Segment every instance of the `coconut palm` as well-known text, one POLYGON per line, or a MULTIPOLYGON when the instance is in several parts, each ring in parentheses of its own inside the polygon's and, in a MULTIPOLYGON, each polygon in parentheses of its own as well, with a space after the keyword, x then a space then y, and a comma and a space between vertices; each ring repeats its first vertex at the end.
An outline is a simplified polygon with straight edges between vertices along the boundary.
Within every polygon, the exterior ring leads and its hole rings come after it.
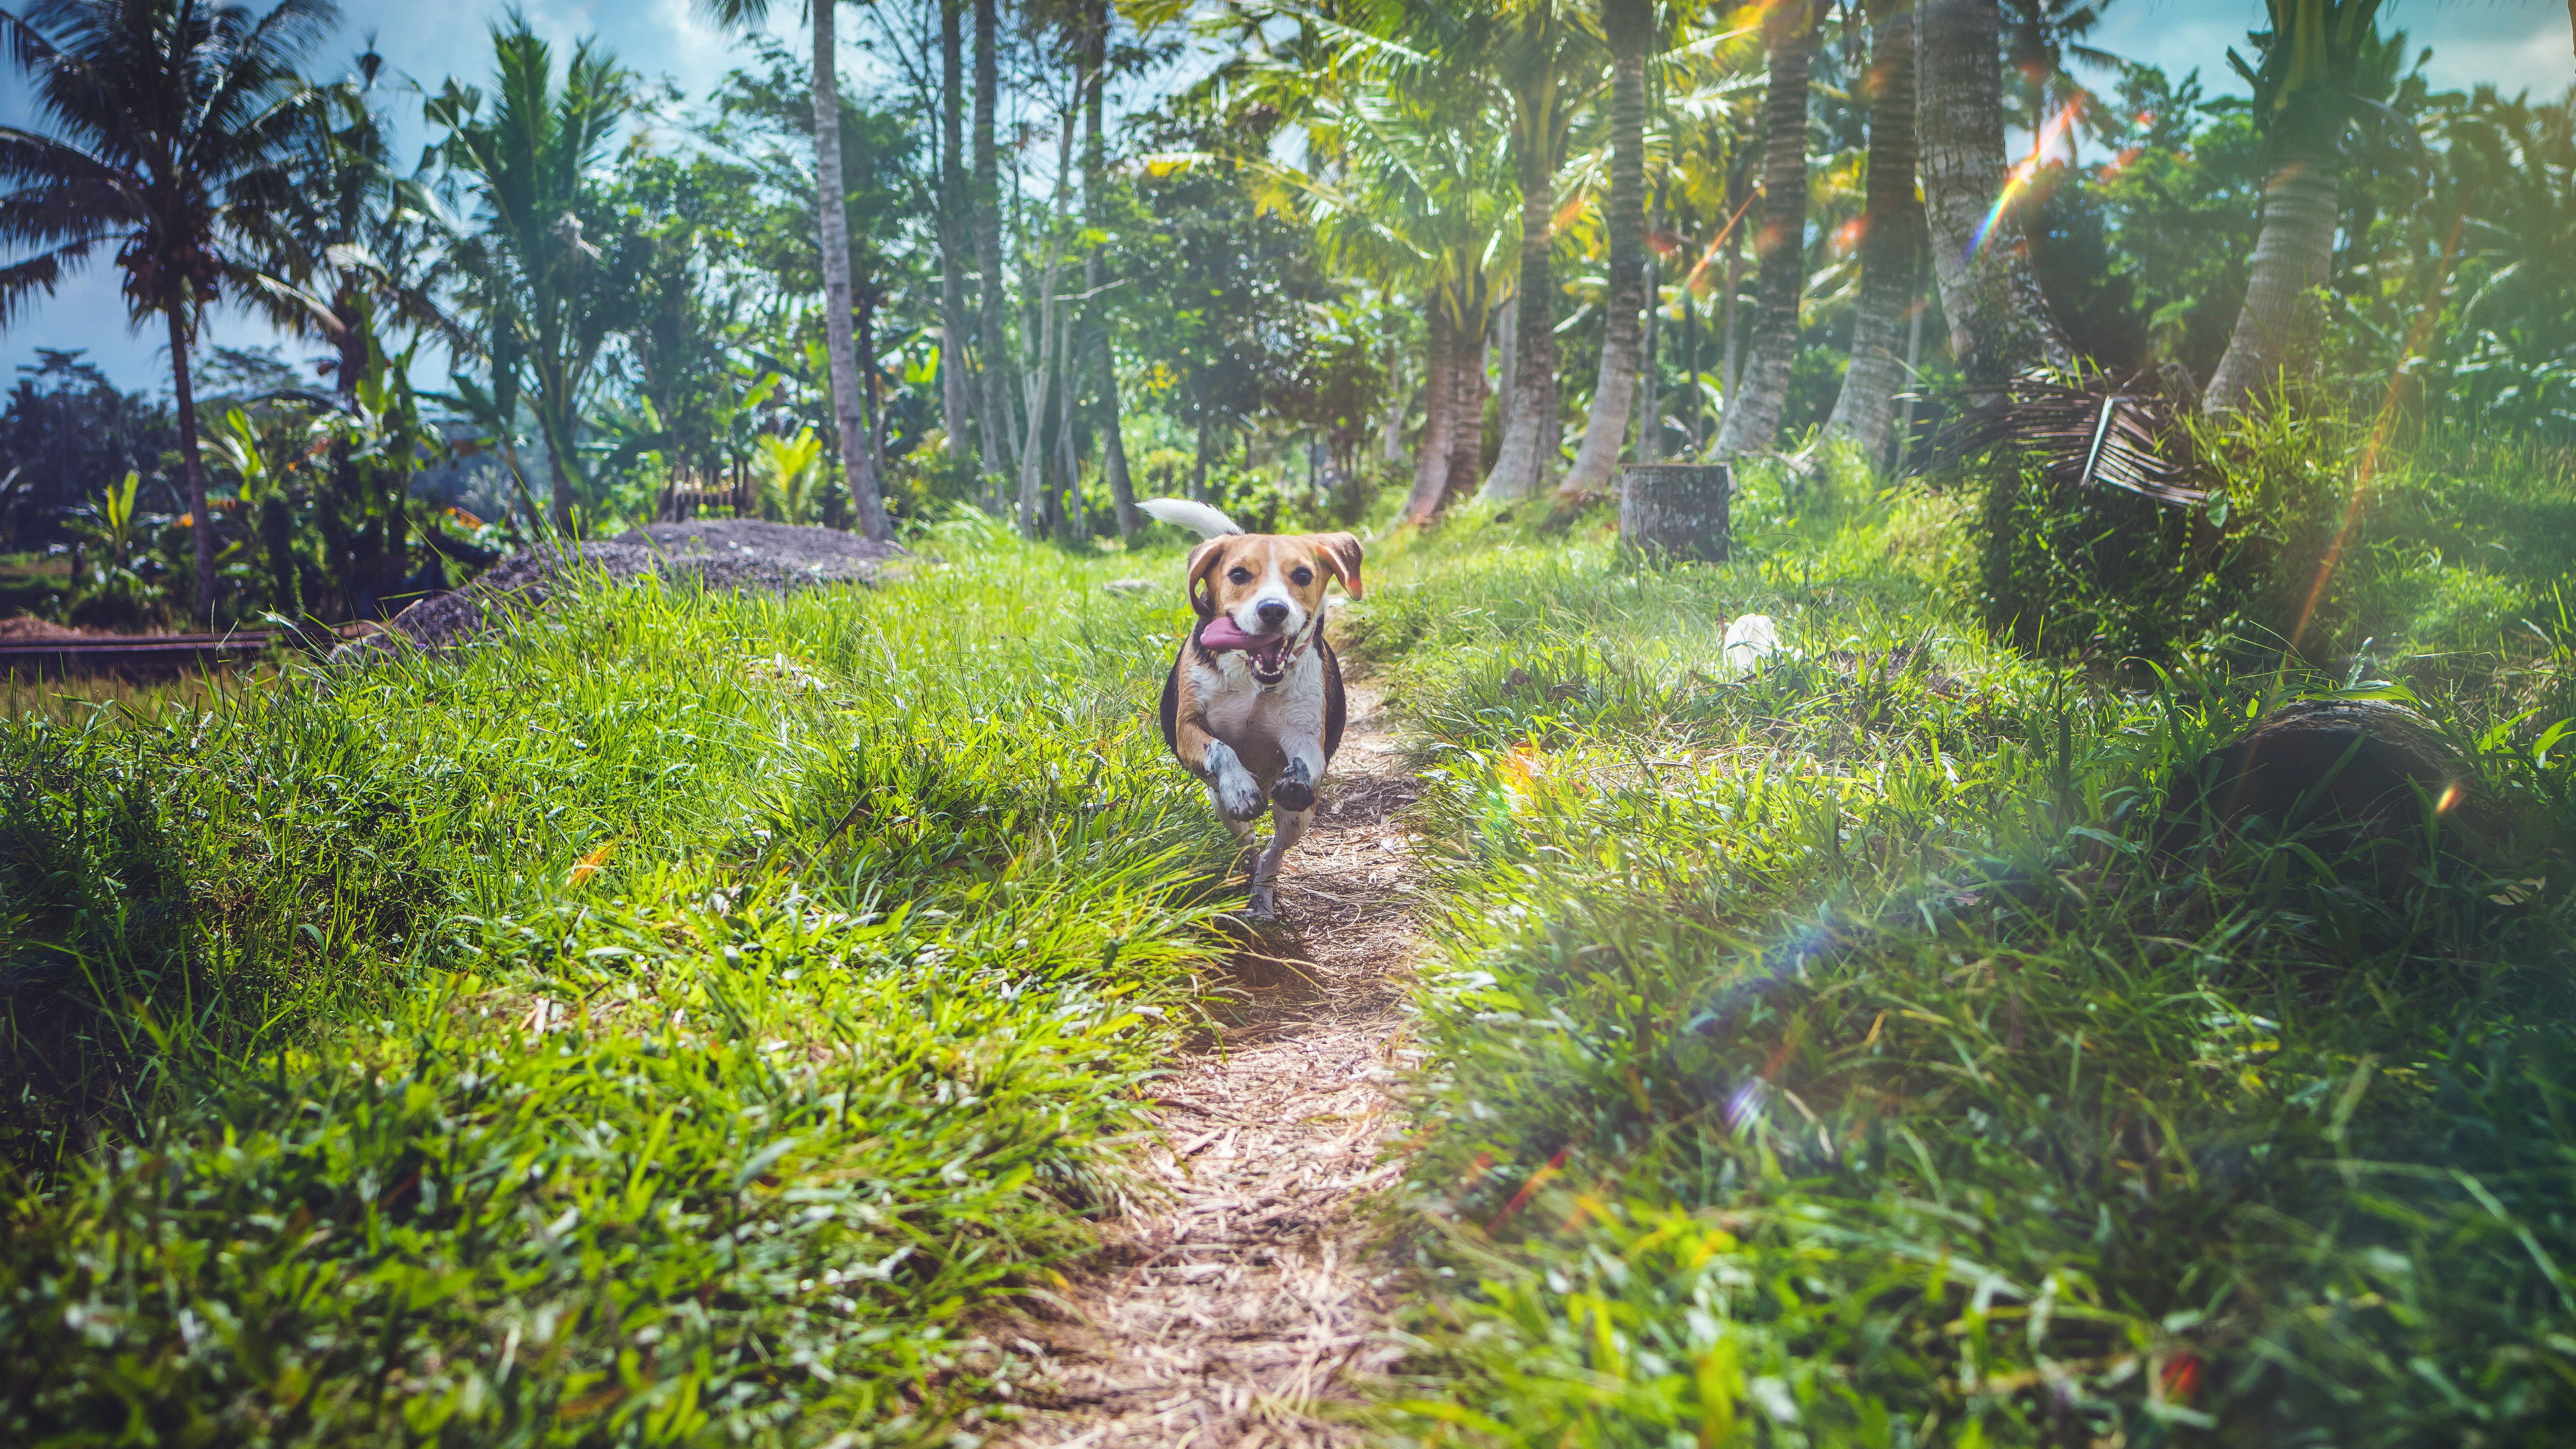
POLYGON ((1569 12, 1568 0, 1513 0, 1495 54, 1497 76, 1510 99, 1510 139, 1519 183, 1521 228, 1515 301, 1517 350, 1501 448, 1481 496, 1510 501, 1542 490, 1559 442, 1552 251, 1554 240, 1555 178, 1565 156, 1567 136, 1580 96, 1576 81, 1590 59, 1588 37, 1569 12))
POLYGON ((2004 151, 2000 16, 1997 0, 1921 0, 1919 12, 1918 157, 1937 282, 1957 364, 1972 382, 1994 382, 2036 361, 2071 365, 2073 352, 2046 307, 2030 268, 2010 201, 2004 151))
POLYGON ((1824 7, 1809 0, 1787 0, 1765 12, 1764 27, 1770 74, 1765 103, 1765 165, 1762 222, 1756 234, 1758 269, 1750 354, 1735 389, 1726 396, 1726 412, 1712 451, 1722 459, 1767 447, 1780 426, 1798 341, 1798 305, 1804 282, 1807 185, 1808 97, 1810 62, 1824 7))
POLYGON ((1610 177, 1605 216, 1608 243, 1605 341, 1584 441, 1560 491, 1577 496, 1600 492, 1609 485, 1623 447, 1638 379, 1646 285, 1644 117, 1646 61, 1655 39, 1654 0, 1602 0, 1599 19, 1610 58, 1612 126, 1610 177))
MULTIPOLYGON (((846 203, 847 193, 840 152, 840 107, 837 92, 836 0, 807 0, 813 51, 811 87, 815 134, 818 238, 824 282, 825 332, 833 415, 849 490, 861 531, 872 540, 888 537, 888 523, 863 406, 853 331, 854 300, 846 203)), ((766 23, 770 0, 700 0, 709 14, 730 28, 745 29, 766 23)))
POLYGON ((2274 28, 2262 37, 2262 63, 2251 67, 2231 49, 2229 59, 2252 87, 2254 113, 2266 141, 2270 174, 2244 302, 2227 348, 2203 396, 2204 409, 2212 414, 2232 413, 2280 383, 2304 375, 2318 351, 2311 343, 2321 321, 2311 293, 2328 279, 2337 227, 2345 136, 2366 117, 2387 109, 2367 96, 2363 61, 2376 53, 2374 23, 2380 0, 2267 0, 2274 28))
POLYGON ((996 0, 974 0, 974 39, 970 230, 979 276, 978 363, 982 381, 981 409, 978 420, 989 510, 1001 512, 1001 482, 1011 467, 1011 414, 1008 395, 1007 299, 1004 284, 999 169, 995 130, 998 97, 999 39, 996 0))
POLYGON ((1425 408, 1406 518, 1421 523, 1480 480, 1485 336, 1497 296, 1508 295, 1505 246, 1510 236, 1512 159, 1507 130, 1493 121, 1505 103, 1490 63, 1505 17, 1491 10, 1360 6, 1337 18, 1307 12, 1300 35, 1237 79, 1242 106, 1273 112, 1303 129, 1306 170, 1265 156, 1251 163, 1258 205, 1304 214, 1330 267, 1423 298, 1426 340, 1422 393, 1425 408))
POLYGON ((496 89, 487 115, 482 92, 451 80, 423 108, 430 123, 448 130, 440 150, 453 182, 471 194, 477 212, 471 226, 441 217, 466 307, 481 316, 496 393, 516 389, 516 370, 523 365, 532 384, 528 398, 548 454, 555 525, 569 530, 574 502, 589 490, 577 449, 602 350, 635 310, 634 248, 602 245, 585 234, 611 220, 596 165, 630 106, 630 76, 587 39, 577 44, 557 84, 552 50, 516 12, 492 28, 496 89))
MULTIPOLYGON (((418 198, 429 163, 407 178, 396 169, 390 132, 374 100, 383 59, 371 48, 357 56, 349 78, 317 89, 290 161, 264 177, 260 227, 288 287, 270 289, 263 299, 271 320, 288 333, 325 342, 337 357, 334 381, 340 417, 356 417, 360 384, 381 361, 394 328, 440 331, 452 344, 463 339, 433 298, 441 279, 438 250, 427 245, 428 216, 418 198)), ((374 601, 399 588, 409 569, 403 496, 410 470, 363 464, 357 440, 344 431, 330 445, 326 498, 317 512, 335 578, 347 607, 360 616, 373 611, 374 601)))
POLYGON ((1827 431, 1852 440, 1872 462, 1883 462, 1894 418, 1894 396, 1906 386, 1905 366, 1898 350, 1919 281, 1924 218, 1916 196, 1916 49, 1914 12, 1908 0, 1872 0, 1867 13, 1872 26, 1871 57, 1865 80, 1869 106, 1866 198, 1860 254, 1862 278, 1848 367, 1827 431))
POLYGON ((976 411, 965 345, 969 329, 965 286, 972 208, 963 155, 963 52, 961 0, 940 0, 940 60, 941 64, 939 198, 935 212, 941 267, 939 302, 942 335, 939 368, 947 453, 952 459, 964 456, 976 411))
POLYGON ((136 325, 157 313, 168 332, 186 496, 193 519, 195 616, 210 622, 216 569, 189 355, 203 309, 228 294, 244 298, 269 284, 241 198, 288 156, 310 94, 294 70, 306 49, 335 26, 339 13, 330 0, 283 0, 263 17, 244 6, 185 0, 37 0, 21 14, 0 13, 0 35, 13 62, 30 77, 43 131, 0 127, 0 234, 22 256, 0 270, 0 324, 107 244, 115 244, 129 316, 136 325))

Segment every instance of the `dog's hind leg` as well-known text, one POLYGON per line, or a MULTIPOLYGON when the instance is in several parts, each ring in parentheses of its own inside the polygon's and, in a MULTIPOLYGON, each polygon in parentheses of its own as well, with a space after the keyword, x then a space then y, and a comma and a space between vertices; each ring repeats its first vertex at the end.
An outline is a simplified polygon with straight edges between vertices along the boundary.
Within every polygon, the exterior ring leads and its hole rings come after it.
POLYGON ((1286 854, 1297 845, 1314 817, 1312 807, 1294 811, 1279 807, 1273 810, 1274 835, 1269 845, 1255 860, 1249 910, 1255 916, 1277 916, 1275 883, 1286 854))

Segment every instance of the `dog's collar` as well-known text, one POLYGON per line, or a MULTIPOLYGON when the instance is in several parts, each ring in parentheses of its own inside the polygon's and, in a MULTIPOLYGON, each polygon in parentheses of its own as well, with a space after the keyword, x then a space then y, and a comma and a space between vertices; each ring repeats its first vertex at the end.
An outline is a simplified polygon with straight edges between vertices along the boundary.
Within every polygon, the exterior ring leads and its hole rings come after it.
POLYGON ((1326 608, 1320 601, 1310 625, 1305 632, 1302 642, 1295 643, 1285 653, 1285 663, 1292 665, 1300 660, 1304 655, 1321 637, 1325 622, 1326 608))

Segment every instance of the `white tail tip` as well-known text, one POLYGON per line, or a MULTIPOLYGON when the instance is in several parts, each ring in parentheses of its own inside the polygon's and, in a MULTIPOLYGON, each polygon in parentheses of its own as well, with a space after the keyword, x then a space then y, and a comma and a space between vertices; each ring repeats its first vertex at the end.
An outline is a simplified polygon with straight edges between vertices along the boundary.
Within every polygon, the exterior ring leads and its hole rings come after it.
POLYGON ((1205 539, 1242 533, 1243 529, 1221 511, 1207 504, 1181 499, 1164 498, 1140 501, 1136 507, 1156 519, 1197 533, 1205 539))

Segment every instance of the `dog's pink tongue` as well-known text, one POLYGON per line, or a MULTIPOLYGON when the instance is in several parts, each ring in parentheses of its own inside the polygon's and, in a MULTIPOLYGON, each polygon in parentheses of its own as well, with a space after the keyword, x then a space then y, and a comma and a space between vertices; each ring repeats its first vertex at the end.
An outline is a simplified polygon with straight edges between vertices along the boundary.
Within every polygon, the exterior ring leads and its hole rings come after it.
POLYGON ((1202 645, 1211 650, 1249 649, 1264 641, 1238 628, 1228 616, 1220 615, 1204 626, 1199 637, 1202 645))

